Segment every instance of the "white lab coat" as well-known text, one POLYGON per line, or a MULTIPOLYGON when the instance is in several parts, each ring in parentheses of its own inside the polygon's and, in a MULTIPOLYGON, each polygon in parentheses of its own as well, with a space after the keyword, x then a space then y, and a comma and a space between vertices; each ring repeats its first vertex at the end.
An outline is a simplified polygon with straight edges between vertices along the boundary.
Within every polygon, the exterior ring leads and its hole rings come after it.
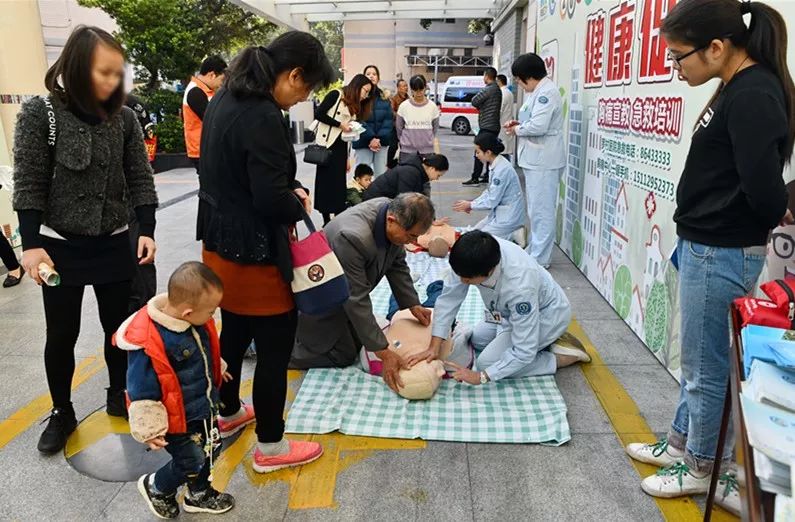
POLYGON ((472 210, 489 210, 488 216, 478 223, 475 228, 490 233, 496 237, 509 240, 513 232, 525 224, 525 202, 518 176, 510 162, 502 156, 498 156, 491 165, 491 170, 489 186, 479 197, 472 201, 472 210))
POLYGON ((566 155, 563 128, 563 103, 557 87, 549 78, 544 78, 539 84, 520 109, 518 119, 520 123, 516 128, 518 154, 517 161, 525 177, 528 213, 530 221, 530 236, 528 251, 544 268, 550 265, 555 234, 556 207, 560 180, 566 165, 566 155))
MULTIPOLYGON (((480 352, 476 364, 478 369, 486 371, 492 381, 497 381, 504 378, 554 374, 556 370, 555 356, 547 348, 565 332, 571 320, 571 307, 564 292, 547 271, 542 268, 520 246, 498 238, 502 258, 490 279, 477 287, 488 310, 500 314, 502 320, 498 326, 483 322, 476 326, 472 337, 473 344, 480 352)), ((465 284, 453 273, 445 280, 444 290, 435 303, 432 331, 433 336, 447 338, 457 313, 469 290, 469 285, 465 284)))
POLYGON ((500 130, 499 137, 504 143, 506 148, 503 154, 515 154, 516 137, 507 134, 503 126, 507 122, 512 120, 515 118, 514 103, 514 96, 509 87, 506 86, 501 88, 502 94, 502 100, 500 118, 501 129, 500 130))

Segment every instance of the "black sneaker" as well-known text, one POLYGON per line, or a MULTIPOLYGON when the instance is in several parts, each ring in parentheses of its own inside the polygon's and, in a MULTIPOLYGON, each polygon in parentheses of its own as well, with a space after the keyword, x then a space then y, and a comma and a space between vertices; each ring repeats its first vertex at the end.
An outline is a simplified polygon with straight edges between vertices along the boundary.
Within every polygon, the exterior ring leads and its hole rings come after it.
POLYGON ((128 413, 126 405, 126 397, 125 390, 115 390, 112 388, 107 388, 106 414, 112 416, 128 418, 128 413))
POLYGON ((41 452, 47 454, 53 454, 63 450, 68 436, 77 428, 77 421, 73 411, 69 411, 59 408, 54 408, 47 420, 49 421, 44 431, 40 437, 37 448, 41 452))
POLYGON ((151 512, 161 519, 173 519, 178 517, 180 511, 178 502, 177 502, 175 493, 170 495, 160 494, 153 493, 150 488, 150 475, 143 475, 138 479, 137 486, 140 493, 144 498, 151 512))
POLYGON ((186 512, 193 513, 201 513, 220 514, 228 512, 234 507, 235 503, 234 497, 229 494, 219 492, 211 487, 206 490, 198 493, 191 493, 189 489, 184 498, 184 508, 186 512))
POLYGON ((479 180, 479 184, 483 184, 488 185, 489 183, 489 177, 487 176, 485 177, 484 177, 479 180))
POLYGON ((471 180, 464 181, 462 184, 462 185, 467 186, 476 186, 480 184, 480 181, 477 179, 469 179, 471 180))

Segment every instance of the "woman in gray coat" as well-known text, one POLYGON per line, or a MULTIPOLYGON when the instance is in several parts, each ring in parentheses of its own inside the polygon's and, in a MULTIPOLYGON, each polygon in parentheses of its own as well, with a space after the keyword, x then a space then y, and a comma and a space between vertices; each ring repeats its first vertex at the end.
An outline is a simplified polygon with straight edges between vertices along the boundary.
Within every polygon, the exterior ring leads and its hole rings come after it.
POLYGON ((45 366, 53 407, 48 424, 38 443, 39 451, 50 454, 60 451, 77 423, 71 400, 71 386, 75 365, 74 350, 80 328, 82 299, 86 286, 93 286, 105 338, 104 353, 110 380, 107 396, 107 414, 125 417, 126 354, 112 345, 112 336, 127 316, 135 264, 153 263, 155 250, 154 234, 157 197, 141 131, 132 110, 123 106, 125 95, 123 87, 124 61, 122 48, 109 33, 94 27, 79 27, 69 38, 60 57, 47 73, 45 83, 51 95, 24 103, 17 122, 14 144, 14 210, 18 213, 23 250, 22 265, 31 278, 41 285, 40 266, 60 273, 60 286, 42 286, 46 324, 45 366), (141 229, 137 252, 130 249, 128 223, 130 206, 135 210, 141 229))

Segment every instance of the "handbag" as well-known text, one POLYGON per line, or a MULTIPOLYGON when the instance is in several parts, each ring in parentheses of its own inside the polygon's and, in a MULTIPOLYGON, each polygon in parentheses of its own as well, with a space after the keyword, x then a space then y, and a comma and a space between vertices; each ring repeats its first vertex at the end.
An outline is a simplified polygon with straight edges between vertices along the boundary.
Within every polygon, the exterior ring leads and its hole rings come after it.
POLYGON ((309 144, 304 152, 304 162, 320 166, 327 166, 330 161, 331 155, 332 154, 331 150, 324 146, 316 144, 309 144))
MULTIPOLYGON (((326 166, 329 164, 331 156, 331 150, 325 146, 315 143, 307 146, 304 152, 304 162, 307 163, 319 166, 326 166)), ((317 120, 314 120, 309 129, 315 131, 323 124, 317 120)), ((335 106, 334 111, 336 113, 342 99, 342 94, 341 91, 335 106)))
POLYGON ((290 249, 293 265, 293 280, 291 284, 297 309, 302 313, 310 315, 322 315, 332 311, 344 304, 350 296, 348 282, 340 263, 330 246, 324 232, 317 230, 308 215, 304 210, 303 220, 309 232, 309 236, 299 241, 296 234, 291 236, 290 249))

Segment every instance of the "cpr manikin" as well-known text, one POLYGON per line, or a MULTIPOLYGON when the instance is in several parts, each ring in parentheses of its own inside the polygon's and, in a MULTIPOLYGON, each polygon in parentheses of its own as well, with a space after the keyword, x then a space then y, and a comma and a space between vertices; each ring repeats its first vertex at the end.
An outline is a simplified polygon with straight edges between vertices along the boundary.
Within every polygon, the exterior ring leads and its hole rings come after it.
MULTIPOLYGON (((424 361, 417 363, 410 369, 401 370, 400 375, 403 385, 398 391, 399 395, 410 400, 426 400, 432 398, 439 386, 446 372, 442 361, 451 358, 456 336, 452 336, 443 343, 439 360, 435 360, 429 363, 424 361)), ((404 360, 412 355, 425 351, 431 342, 431 327, 421 325, 414 317, 409 310, 401 310, 394 315, 391 322, 384 328, 384 332, 389 342, 389 349, 395 352, 404 360)), ((363 351, 362 361, 366 370, 373 374, 380 374, 380 360, 368 353, 363 351)), ((463 340, 461 352, 463 360, 454 361, 460 364, 471 366, 473 357, 467 341, 463 340)))
POLYGON ((434 224, 426 234, 417 238, 417 244, 428 251, 430 256, 437 257, 446 257, 450 249, 455 242, 456 238, 456 230, 448 224, 444 223, 434 224))

